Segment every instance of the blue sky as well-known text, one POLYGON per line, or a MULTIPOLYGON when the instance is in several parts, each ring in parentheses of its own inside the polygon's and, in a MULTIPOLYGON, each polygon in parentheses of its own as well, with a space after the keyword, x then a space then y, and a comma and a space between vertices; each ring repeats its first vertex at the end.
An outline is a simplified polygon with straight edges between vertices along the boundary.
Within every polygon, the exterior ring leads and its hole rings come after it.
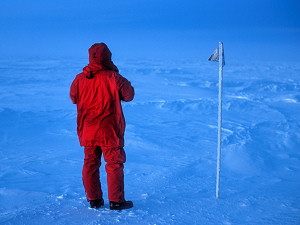
POLYGON ((150 0, 146 1, 136 0, 113 0, 109 1, 91 0, 45 0, 41 1, 35 0, 1 0, 0 26, 1 40, 1 55, 34 56, 79 56, 86 53, 86 49, 95 42, 106 42, 117 57, 159 58, 206 57, 213 51, 219 40, 224 42, 227 59, 238 60, 242 59, 261 60, 297 60, 300 56, 300 0, 213 0, 208 1, 196 0, 150 0))

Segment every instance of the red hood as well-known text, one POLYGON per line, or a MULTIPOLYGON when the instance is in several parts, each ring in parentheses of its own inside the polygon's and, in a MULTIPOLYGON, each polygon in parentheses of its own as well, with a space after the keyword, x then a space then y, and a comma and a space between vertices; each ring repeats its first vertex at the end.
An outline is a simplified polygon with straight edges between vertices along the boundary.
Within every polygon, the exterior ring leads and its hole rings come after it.
POLYGON ((88 51, 89 53, 89 65, 84 68, 84 72, 96 71, 101 70, 112 70, 118 72, 119 72, 117 67, 114 64, 111 59, 112 54, 111 52, 105 43, 96 43, 90 47, 88 51))

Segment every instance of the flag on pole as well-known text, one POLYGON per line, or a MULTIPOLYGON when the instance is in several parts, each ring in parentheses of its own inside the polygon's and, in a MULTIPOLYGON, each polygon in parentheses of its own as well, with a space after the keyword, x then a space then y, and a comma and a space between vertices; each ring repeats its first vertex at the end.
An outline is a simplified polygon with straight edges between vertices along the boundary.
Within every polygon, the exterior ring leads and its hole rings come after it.
POLYGON ((208 60, 210 61, 214 61, 219 62, 219 93, 218 97, 219 101, 218 108, 218 134, 217 155, 217 160, 216 179, 216 198, 219 198, 220 188, 220 179, 221 159, 221 148, 222 126, 222 97, 223 81, 222 83, 223 75, 223 68, 225 64, 224 54, 223 43, 219 41, 219 45, 218 47, 210 57, 208 60))
MULTIPOLYGON (((209 58, 208 60, 211 61, 219 62, 220 50, 220 46, 218 46, 213 53, 209 58)), ((224 51, 222 48, 221 52, 222 50, 222 60, 223 58, 222 62, 222 66, 225 66, 225 64, 224 51)), ((223 43, 222 44, 223 46, 223 43)))

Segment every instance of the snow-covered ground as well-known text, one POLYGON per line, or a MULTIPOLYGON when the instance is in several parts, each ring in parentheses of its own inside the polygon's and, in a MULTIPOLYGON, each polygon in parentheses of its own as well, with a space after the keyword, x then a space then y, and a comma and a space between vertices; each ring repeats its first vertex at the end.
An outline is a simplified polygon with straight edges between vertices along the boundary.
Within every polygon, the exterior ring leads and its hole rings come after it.
POLYGON ((121 60, 115 62, 121 70, 121 74, 128 78, 135 87, 136 96, 134 101, 123 104, 127 123, 126 138, 126 148, 128 161, 125 165, 126 199, 134 201, 135 206, 132 210, 112 211, 108 210, 105 170, 101 168, 101 177, 106 202, 105 207, 98 210, 89 209, 86 201, 81 179, 81 169, 83 161, 83 152, 78 143, 76 132, 76 109, 69 99, 69 86, 75 76, 86 63, 86 59, 32 59, 0 60, 0 224, 213 224, 273 224, 300 225, 300 63, 240 63, 228 62, 224 69, 223 144, 221 175, 221 199, 215 199, 216 144, 217 140, 218 71, 216 63, 196 60, 158 61, 136 60, 121 60))

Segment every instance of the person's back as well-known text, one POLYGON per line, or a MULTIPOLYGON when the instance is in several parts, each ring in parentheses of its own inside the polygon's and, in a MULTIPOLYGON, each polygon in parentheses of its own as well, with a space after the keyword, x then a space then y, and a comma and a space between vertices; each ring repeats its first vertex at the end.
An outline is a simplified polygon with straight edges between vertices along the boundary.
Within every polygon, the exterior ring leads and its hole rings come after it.
POLYGON ((124 140, 125 122, 121 105, 121 101, 131 101, 134 96, 134 90, 130 82, 119 74, 117 68, 111 60, 111 53, 104 43, 94 44, 89 50, 89 65, 84 68, 82 73, 78 74, 71 85, 70 94, 73 103, 77 105, 77 129, 80 145, 85 147, 85 160, 83 168, 83 180, 88 201, 96 208, 103 204, 103 199, 99 175, 100 159, 102 152, 107 163, 106 168, 108 175, 108 185, 109 199, 111 203, 110 209, 120 209, 132 207, 132 202, 125 201, 124 196, 124 185, 123 164, 126 160, 126 156, 124 150, 124 140))

